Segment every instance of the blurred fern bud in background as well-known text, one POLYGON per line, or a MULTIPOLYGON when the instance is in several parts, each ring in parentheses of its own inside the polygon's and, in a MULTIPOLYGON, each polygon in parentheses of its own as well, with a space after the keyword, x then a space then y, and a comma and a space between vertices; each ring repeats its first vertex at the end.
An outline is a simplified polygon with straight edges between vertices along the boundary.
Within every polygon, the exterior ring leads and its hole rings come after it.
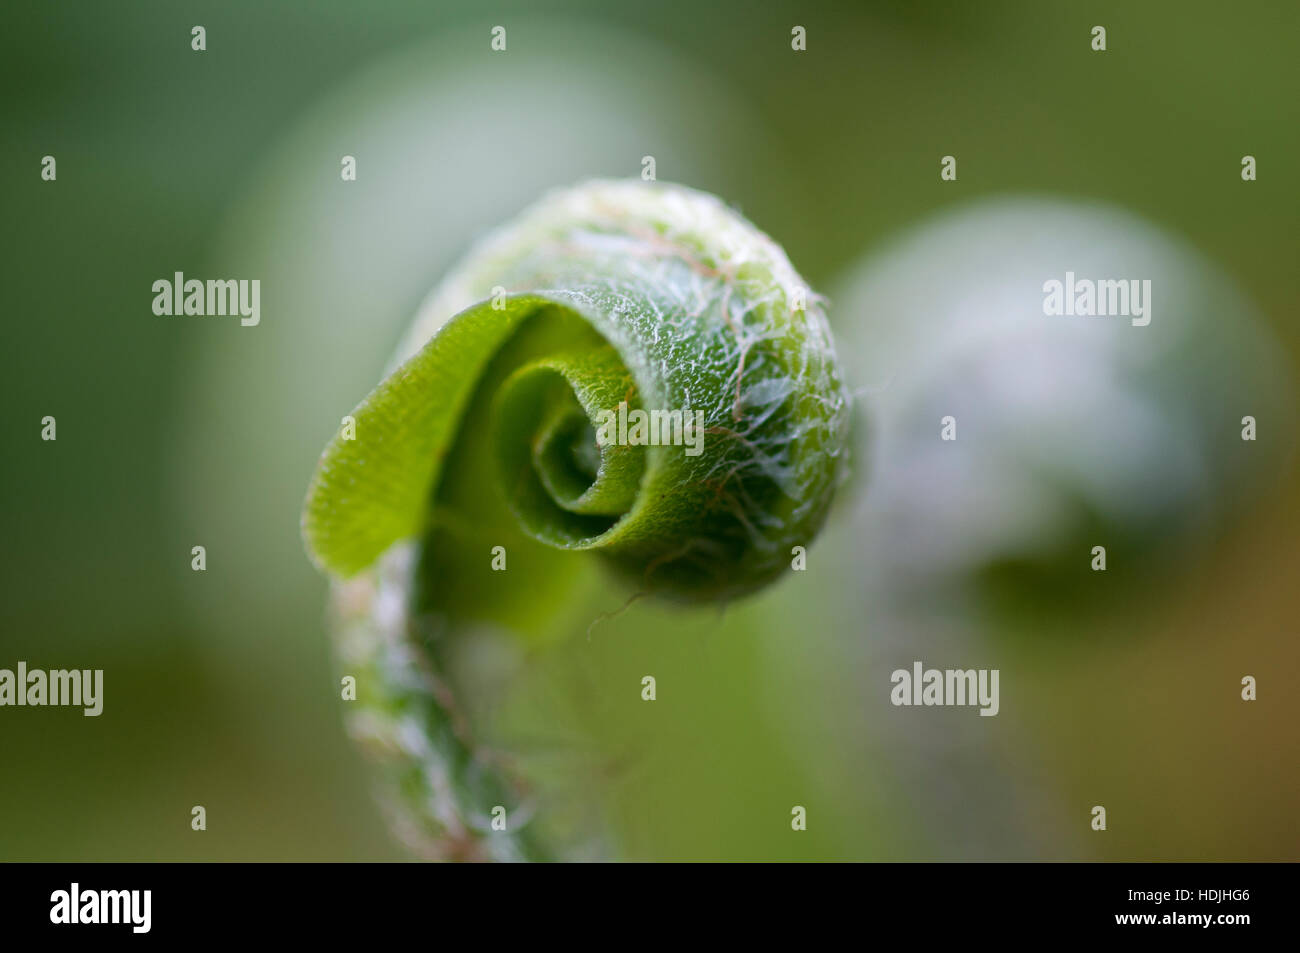
POLYGON ((1097 546, 1111 567, 1126 564, 1130 580, 1176 562, 1165 557, 1204 545, 1239 511, 1286 472, 1296 416, 1290 369, 1259 314, 1224 274, 1188 245, 1127 212, 1103 205, 1035 198, 984 200, 933 218, 870 255, 833 293, 856 388, 867 396, 872 468, 870 490, 861 499, 859 546, 898 586, 949 584, 1022 600, 1069 599, 1087 573, 1099 568, 1097 546))

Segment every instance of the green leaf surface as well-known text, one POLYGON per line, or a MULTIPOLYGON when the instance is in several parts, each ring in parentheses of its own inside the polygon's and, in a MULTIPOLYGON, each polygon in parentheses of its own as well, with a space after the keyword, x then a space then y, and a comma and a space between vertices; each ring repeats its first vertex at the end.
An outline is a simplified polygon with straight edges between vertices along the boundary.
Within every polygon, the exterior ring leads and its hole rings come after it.
MULTIPOLYGON (((692 602, 724 601, 766 585, 790 565, 792 548, 812 543, 845 470, 849 408, 822 308, 776 244, 712 196, 675 186, 636 182, 596 182, 553 194, 486 241, 437 290, 416 320, 403 360, 354 411, 355 439, 337 436, 323 452, 302 516, 307 548, 319 566, 342 579, 382 565, 390 549, 415 547, 415 565, 379 577, 401 593, 407 634, 489 620, 526 634, 548 616, 586 564, 597 557, 634 591, 692 602), (509 573, 493 572, 492 553, 509 559, 509 573), (651 434, 635 430, 638 413, 650 414, 651 434), (621 414, 631 427, 609 426, 621 414)), ((457 818, 483 817, 482 785, 465 783, 474 743, 447 731, 457 717, 451 691, 421 708, 424 733, 443 740, 410 783, 431 788, 410 801, 450 796, 457 818)), ((389 700, 375 709, 391 719, 417 705, 408 684, 373 693, 389 700)), ((440 671, 436 636, 421 649, 435 678, 440 671)), ((445 812, 428 827, 450 829, 445 812)))
POLYGON ((440 484, 473 399, 493 400, 497 487, 479 487, 483 494, 497 493, 531 537, 559 549, 598 549, 647 589, 690 598, 716 598, 748 591, 768 581, 788 562, 790 547, 812 541, 842 470, 848 406, 819 304, 771 241, 710 197, 671 186, 599 183, 550 199, 530 214, 473 263, 480 284, 511 291, 480 302, 453 317, 355 409, 356 439, 337 437, 326 449, 310 491, 302 523, 309 550, 321 566, 344 577, 365 568, 396 540, 419 537, 431 528, 440 484), (704 416, 699 455, 680 445, 594 447, 595 424, 602 409, 616 414, 621 400, 631 408, 704 416), (482 394, 479 385, 494 358, 505 352, 516 362, 500 394, 482 394))

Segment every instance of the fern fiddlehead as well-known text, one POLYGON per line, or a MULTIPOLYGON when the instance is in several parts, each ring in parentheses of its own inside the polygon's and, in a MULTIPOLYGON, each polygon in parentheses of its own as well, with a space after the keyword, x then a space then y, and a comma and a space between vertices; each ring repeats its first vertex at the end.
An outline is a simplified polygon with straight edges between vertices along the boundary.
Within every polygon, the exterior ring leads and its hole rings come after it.
POLYGON ((402 348, 397 366, 354 411, 355 432, 336 435, 323 454, 307 495, 301 524, 309 554, 336 581, 333 601, 342 657, 359 680, 350 726, 386 764, 401 838, 434 858, 537 860, 558 855, 523 823, 494 830, 493 810, 520 804, 520 779, 475 743, 440 655, 457 630, 484 620, 535 636, 582 562, 596 557, 633 592, 693 603, 717 603, 760 589, 790 565, 792 547, 807 545, 817 533, 846 467, 849 405, 822 306, 775 243, 714 197, 674 185, 600 180, 552 194, 478 246, 425 303, 402 348))

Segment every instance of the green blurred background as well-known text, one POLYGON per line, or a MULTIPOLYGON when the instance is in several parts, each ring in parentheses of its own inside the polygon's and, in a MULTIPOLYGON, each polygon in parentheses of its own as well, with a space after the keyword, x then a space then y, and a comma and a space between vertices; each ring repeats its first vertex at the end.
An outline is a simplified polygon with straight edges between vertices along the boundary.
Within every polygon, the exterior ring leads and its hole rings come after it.
MULTIPOLYGON (((92 720, 74 709, 0 709, 0 860, 406 859, 372 800, 367 768, 344 734, 324 610, 326 583, 306 562, 298 536, 298 509, 317 454, 343 414, 373 385, 421 299, 470 242, 548 189, 595 175, 635 177, 652 154, 660 177, 718 193, 780 242, 812 285, 824 291, 907 226, 976 198, 1027 193, 1109 201, 1188 241, 1252 300, 1293 365, 1299 352, 1298 7, 1271 3, 692 4, 401 2, 54 4, 11 0, 0 15, 0 120, 5 291, 0 666, 104 668, 105 714, 92 720), (174 272, 262 279, 262 325, 153 316, 151 283, 174 272), (939 157, 958 156, 958 182, 939 182, 939 157), (358 157, 358 181, 339 182, 341 155, 358 157), (1091 25, 1107 26, 1109 51, 1090 52, 1091 25), (488 51, 493 25, 508 27, 507 52, 488 51), (1239 161, 1257 155, 1260 180, 1242 183, 1239 161), (807 27, 808 52, 790 51, 791 25, 807 27), (207 572, 189 570, 194 544, 207 546, 207 572), (58 441, 40 441, 40 419, 57 417, 58 441), (190 831, 194 804, 207 807, 208 831, 190 831), (189 48, 194 24, 207 28, 207 52, 189 48), (39 178, 45 154, 57 157, 57 182, 39 178)), ((1219 533, 1205 553, 1109 612, 1044 618, 1038 605, 997 618, 1004 712, 969 749, 970 712, 925 712, 928 727, 911 736, 878 719, 889 682, 858 655, 891 624, 856 599, 851 529, 834 521, 821 550, 837 572, 788 580, 722 614, 643 605, 543 656, 491 720, 565 790, 596 796, 634 859, 1295 859, 1300 851, 1299 491, 1286 483, 1219 533), (1234 686, 1246 672, 1260 677, 1260 701, 1244 706, 1234 686), (1088 808, 1101 802, 1112 814, 1106 835, 1088 831, 1088 808), (809 807, 809 831, 789 830, 790 805, 809 807), (659 702, 639 701, 640 676, 658 677, 659 702)), ((989 620, 968 614, 918 632, 915 658, 928 660, 989 620)), ((601 591, 575 620, 623 602, 601 591)), ((871 318, 831 310, 834 325, 871 318)))

